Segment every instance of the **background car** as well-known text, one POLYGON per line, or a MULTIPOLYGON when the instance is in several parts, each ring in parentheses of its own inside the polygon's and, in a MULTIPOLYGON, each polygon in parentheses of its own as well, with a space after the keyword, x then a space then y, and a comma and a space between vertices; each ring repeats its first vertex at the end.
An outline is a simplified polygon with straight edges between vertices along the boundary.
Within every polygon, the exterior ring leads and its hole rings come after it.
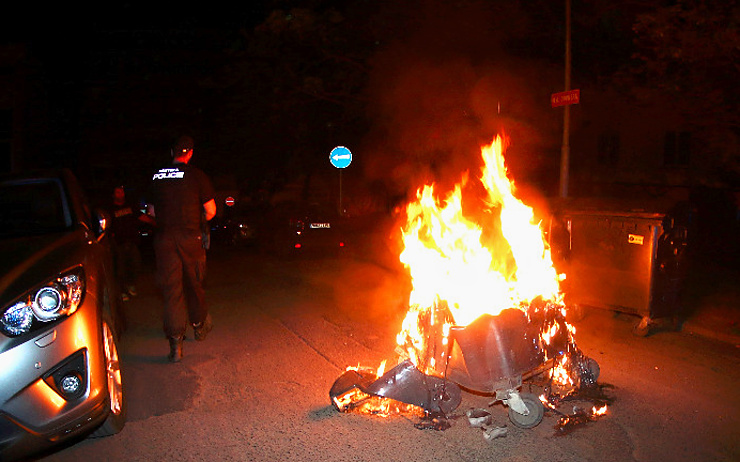
POLYGON ((263 220, 264 210, 256 207, 239 206, 227 208, 209 222, 211 245, 215 247, 253 246, 257 243, 258 233, 263 220))
POLYGON ((317 256, 339 256, 347 251, 347 237, 344 220, 334 208, 317 202, 285 202, 275 206, 272 212, 269 227, 272 231, 267 237, 270 246, 279 255, 290 255, 309 254, 317 256))
POLYGON ((108 219, 104 212, 92 212, 77 181, 69 170, 0 177, 0 340, 0 460, 12 460, 45 450, 72 438, 93 434, 102 436, 119 432, 125 424, 126 411, 117 343, 117 328, 121 326, 118 308, 118 295, 105 227, 108 219))

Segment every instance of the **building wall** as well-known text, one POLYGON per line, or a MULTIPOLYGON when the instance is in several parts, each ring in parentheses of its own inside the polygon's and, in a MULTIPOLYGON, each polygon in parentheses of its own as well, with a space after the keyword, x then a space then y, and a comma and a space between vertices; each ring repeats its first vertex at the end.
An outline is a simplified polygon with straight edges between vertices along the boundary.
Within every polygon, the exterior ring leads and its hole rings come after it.
POLYGON ((614 92, 601 92, 587 88, 582 90, 581 105, 572 109, 573 124, 571 146, 571 194, 575 196, 613 196, 634 195, 685 197, 692 186, 712 180, 706 177, 710 168, 697 168, 697 164, 713 162, 711 158, 705 156, 697 142, 697 133, 685 122, 680 110, 671 100, 651 98, 651 104, 641 104, 614 92))

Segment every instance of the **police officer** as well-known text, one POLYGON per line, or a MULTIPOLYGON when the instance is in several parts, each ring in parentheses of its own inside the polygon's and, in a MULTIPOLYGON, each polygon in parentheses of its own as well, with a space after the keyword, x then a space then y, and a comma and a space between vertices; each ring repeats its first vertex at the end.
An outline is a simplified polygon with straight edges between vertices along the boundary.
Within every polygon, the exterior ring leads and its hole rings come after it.
POLYGON ((111 230, 114 267, 121 291, 121 296, 124 302, 137 295, 135 284, 141 263, 141 254, 139 250, 140 239, 139 232, 140 226, 144 223, 153 224, 152 219, 130 204, 127 200, 124 186, 118 185, 113 188, 112 201, 108 208, 109 213, 112 219, 111 230))
POLYGON ((205 173, 189 164, 193 154, 193 139, 183 135, 176 142, 172 150, 173 164, 161 169, 153 175, 151 187, 151 203, 148 207, 148 214, 156 219, 157 229, 154 241, 158 281, 161 286, 164 298, 164 331, 169 340, 170 348, 168 359, 172 362, 179 362, 182 358, 182 345, 188 322, 193 326, 196 340, 204 340, 213 325, 206 303, 203 282, 205 275, 206 255, 201 232, 203 220, 208 221, 216 214, 213 185, 205 173))

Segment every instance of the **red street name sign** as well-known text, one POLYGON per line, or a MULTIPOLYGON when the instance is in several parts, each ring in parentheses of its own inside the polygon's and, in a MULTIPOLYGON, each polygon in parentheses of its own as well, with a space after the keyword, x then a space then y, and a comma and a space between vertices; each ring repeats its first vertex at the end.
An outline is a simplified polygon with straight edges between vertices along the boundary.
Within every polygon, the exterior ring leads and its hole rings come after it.
POLYGON ((574 104, 578 104, 580 100, 580 89, 570 90, 570 91, 555 93, 551 95, 551 104, 553 108, 556 107, 574 104))

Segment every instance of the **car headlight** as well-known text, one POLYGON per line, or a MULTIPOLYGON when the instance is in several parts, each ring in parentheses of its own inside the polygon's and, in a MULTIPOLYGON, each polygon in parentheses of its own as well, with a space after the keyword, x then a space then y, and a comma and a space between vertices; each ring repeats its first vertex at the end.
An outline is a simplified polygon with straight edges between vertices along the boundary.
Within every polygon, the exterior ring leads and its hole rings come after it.
POLYGON ((78 267, 55 278, 35 289, 26 293, 6 309, 4 311, 0 320, 0 330, 8 336, 15 337, 25 334, 43 325, 43 323, 50 322, 74 313, 81 304, 85 289, 84 271, 78 267))

